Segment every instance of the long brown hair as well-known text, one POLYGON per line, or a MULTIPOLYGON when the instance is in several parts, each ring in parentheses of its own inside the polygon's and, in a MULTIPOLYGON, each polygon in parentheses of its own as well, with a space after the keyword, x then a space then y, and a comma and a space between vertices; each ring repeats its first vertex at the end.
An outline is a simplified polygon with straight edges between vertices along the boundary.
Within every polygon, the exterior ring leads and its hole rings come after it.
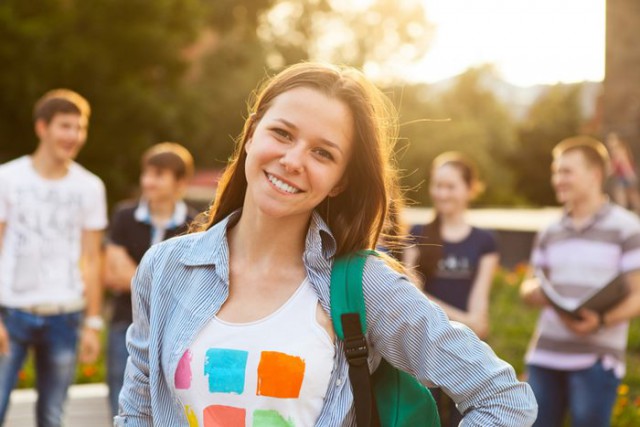
POLYGON ((232 212, 243 206, 247 185, 245 174, 246 142, 252 135, 256 126, 277 96, 294 88, 303 87, 313 89, 342 102, 350 109, 354 122, 354 150, 346 170, 346 189, 336 196, 325 199, 316 209, 331 228, 337 244, 337 255, 374 247, 383 226, 388 206, 388 198, 397 185, 396 171, 392 164, 392 155, 397 133, 397 115, 388 98, 358 71, 348 67, 338 67, 315 63, 301 63, 290 67, 268 80, 260 87, 249 108, 249 115, 244 125, 243 130, 236 142, 234 154, 219 182, 216 198, 203 220, 196 221, 195 231, 204 231, 220 221, 232 212))

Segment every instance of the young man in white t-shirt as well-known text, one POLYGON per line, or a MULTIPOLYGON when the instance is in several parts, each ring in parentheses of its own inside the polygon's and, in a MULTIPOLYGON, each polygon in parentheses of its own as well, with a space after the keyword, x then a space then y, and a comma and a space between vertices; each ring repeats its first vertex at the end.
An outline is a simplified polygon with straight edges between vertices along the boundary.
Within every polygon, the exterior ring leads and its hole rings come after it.
POLYGON ((77 93, 63 88, 46 93, 36 104, 34 110, 35 129, 39 142, 34 153, 0 165, 0 336, 0 426, 4 420, 10 395, 28 351, 33 350, 37 380, 38 402, 36 406, 37 426, 42 427, 60 426, 68 388, 75 376, 77 347, 81 363, 95 361, 100 349, 100 331, 102 327, 100 282, 100 245, 103 231, 107 225, 105 191, 103 181, 73 161, 85 142, 90 111, 88 102, 77 93))

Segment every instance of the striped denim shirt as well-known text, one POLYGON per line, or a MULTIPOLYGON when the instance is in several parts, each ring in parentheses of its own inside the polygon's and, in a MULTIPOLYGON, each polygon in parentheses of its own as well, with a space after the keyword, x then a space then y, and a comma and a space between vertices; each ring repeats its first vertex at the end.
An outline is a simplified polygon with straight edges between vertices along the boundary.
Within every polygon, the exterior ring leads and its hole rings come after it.
MULTIPOLYGON (((199 332, 215 315, 229 295, 229 251, 226 235, 227 225, 240 213, 236 212, 207 231, 175 238, 153 246, 140 263, 132 284, 134 321, 127 334, 127 347, 130 355, 120 398, 120 409, 114 426, 188 426, 184 410, 175 393, 175 373, 179 360, 199 332)), ((537 413, 537 404, 529 386, 517 380, 513 368, 499 358, 465 326, 449 321, 443 311, 428 299, 402 275, 393 270, 377 257, 370 257, 366 262, 363 281, 364 296, 367 309, 367 339, 371 348, 369 359, 370 368, 374 369, 383 357, 395 366, 412 374, 426 385, 440 387, 456 401, 461 412, 466 413, 462 426, 507 426, 522 427, 532 425, 537 413)), ((325 312, 330 313, 330 274, 336 246, 330 231, 318 214, 314 213, 310 222, 303 259, 307 275, 325 312)), ((334 366, 322 410, 316 422, 317 426, 356 426, 352 394, 348 376, 348 367, 341 341, 336 341, 334 366)))

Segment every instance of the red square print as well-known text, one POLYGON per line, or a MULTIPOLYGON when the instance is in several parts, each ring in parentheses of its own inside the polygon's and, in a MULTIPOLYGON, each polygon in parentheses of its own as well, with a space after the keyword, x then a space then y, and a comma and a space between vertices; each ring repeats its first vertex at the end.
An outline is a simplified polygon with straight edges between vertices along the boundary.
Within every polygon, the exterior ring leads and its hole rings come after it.
POLYGON ((212 405, 205 408, 203 412, 204 427, 245 427, 246 410, 244 409, 221 405, 212 405))

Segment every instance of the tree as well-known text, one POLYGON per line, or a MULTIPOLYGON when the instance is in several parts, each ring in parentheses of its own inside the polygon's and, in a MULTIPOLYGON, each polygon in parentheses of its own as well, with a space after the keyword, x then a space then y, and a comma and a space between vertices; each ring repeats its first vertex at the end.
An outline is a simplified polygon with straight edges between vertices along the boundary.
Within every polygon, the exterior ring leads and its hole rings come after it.
POLYGON ((489 66, 469 70, 453 81, 450 87, 442 91, 432 87, 405 88, 399 104, 399 109, 402 123, 400 144, 405 146, 400 155, 400 162, 405 174, 404 185, 411 190, 410 196, 422 205, 428 203, 428 175, 431 161, 440 153, 451 150, 461 151, 473 159, 478 166, 481 177, 486 184, 486 191, 477 202, 481 204, 494 204, 515 203, 518 199, 514 196, 512 169, 505 163, 509 153, 515 148, 516 134, 515 121, 502 103, 487 86, 495 79, 495 72, 489 66))
POLYGON ((563 85, 559 84, 551 87, 537 99, 531 108, 526 119, 519 125, 518 134, 518 148, 510 157, 510 162, 515 173, 515 189, 527 202, 535 205, 544 206, 552 205, 556 203, 554 192, 550 185, 550 168, 552 159, 551 152, 554 146, 562 139, 579 134, 583 120, 582 113, 579 101, 582 85, 563 85))
POLYGON ((187 65, 183 57, 183 49, 194 40, 202 25, 200 3, 196 0, 94 0, 90 2, 75 0, 44 0, 36 1, 6 0, 0 4, 0 61, 11 66, 0 68, 0 141, 4 142, 0 154, 6 159, 32 151, 36 144, 30 112, 34 101, 50 88, 68 87, 84 95, 91 102, 93 111, 89 133, 89 142, 80 155, 80 160, 107 182, 110 196, 120 198, 137 179, 139 157, 142 150, 153 143, 175 138, 181 113, 176 107, 181 105, 182 77, 187 65))
POLYGON ((31 152, 36 144, 30 113, 35 100, 52 87, 68 87, 86 96, 93 108, 88 143, 78 160, 104 179, 112 202, 127 196, 137 181, 139 158, 144 149, 155 143, 170 140, 182 143, 195 154, 198 167, 221 167, 231 152, 233 139, 241 129, 248 95, 261 79, 289 63, 309 59, 328 59, 357 66, 414 57, 423 52, 429 29, 419 0, 407 0, 397 4, 390 0, 371 0, 367 9, 352 9, 337 1, 319 0, 299 3, 288 0, 91 0, 6 0, 0 3, 0 62, 9 65, 0 69, 0 162, 31 152), (285 15, 280 22, 273 18, 287 8, 303 8, 302 15, 285 15), (341 42, 326 45, 337 36, 341 42))

